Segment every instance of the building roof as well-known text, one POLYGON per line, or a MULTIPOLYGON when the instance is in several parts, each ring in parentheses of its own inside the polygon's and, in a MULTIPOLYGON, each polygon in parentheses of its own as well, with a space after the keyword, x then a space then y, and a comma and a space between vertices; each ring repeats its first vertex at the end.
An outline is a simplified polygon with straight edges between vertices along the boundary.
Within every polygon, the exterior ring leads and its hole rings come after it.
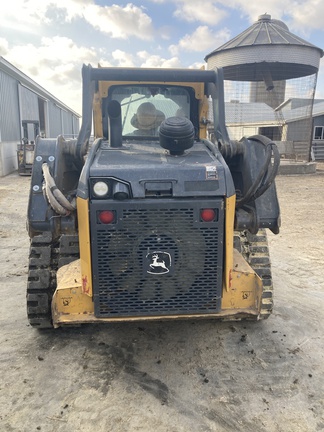
MULTIPOLYGON (((289 105, 288 105, 282 109, 283 117, 284 117, 286 122, 291 122, 303 119, 309 117, 311 112, 311 108, 312 108, 310 104, 307 105, 301 106, 300 106, 296 108, 289 109, 289 105)), ((324 115, 324 101, 322 100, 320 101, 314 102, 312 113, 312 117, 316 117, 324 115)))
MULTIPOLYGON (((226 123, 229 125, 250 125, 275 126, 281 123, 289 123, 307 118, 310 116, 311 105, 310 99, 290 98, 281 104, 277 109, 273 110, 270 106, 265 103, 259 102, 241 102, 237 101, 225 102, 225 113, 226 123)), ((324 99, 319 99, 314 101, 312 117, 324 115, 324 99)), ((212 119, 212 113, 210 113, 209 118, 212 119)))
POLYGON ((278 125, 278 120, 276 114, 272 108, 265 103, 259 102, 248 103, 242 102, 233 101, 231 102, 225 102, 225 111, 226 123, 231 124, 253 124, 274 125, 278 125))
POLYGON ((314 101, 313 110, 313 117, 318 116, 324 115, 324 100, 317 100, 319 101, 314 101))
POLYGON ((0 70, 9 75, 18 81, 23 85, 28 88, 41 97, 45 99, 49 99, 53 101, 57 105, 61 108, 72 113, 79 118, 82 116, 76 112, 69 107, 58 99, 29 77, 14 66, 6 60, 0 55, 0 70))

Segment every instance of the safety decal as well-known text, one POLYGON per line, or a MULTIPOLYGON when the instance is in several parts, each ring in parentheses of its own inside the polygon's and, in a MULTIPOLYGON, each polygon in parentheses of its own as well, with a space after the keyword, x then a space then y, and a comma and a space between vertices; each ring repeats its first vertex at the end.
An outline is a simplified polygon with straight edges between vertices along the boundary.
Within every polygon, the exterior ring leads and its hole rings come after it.
POLYGON ((214 165, 209 165, 211 166, 206 166, 206 179, 214 179, 212 180, 218 179, 218 175, 216 166, 214 165))

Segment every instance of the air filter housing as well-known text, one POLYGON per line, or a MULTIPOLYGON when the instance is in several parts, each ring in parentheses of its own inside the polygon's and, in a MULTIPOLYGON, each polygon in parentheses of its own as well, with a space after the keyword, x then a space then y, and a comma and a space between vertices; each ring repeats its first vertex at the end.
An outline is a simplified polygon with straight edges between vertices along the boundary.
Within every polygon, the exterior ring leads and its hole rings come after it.
POLYGON ((194 142, 194 127, 191 121, 184 117, 170 117, 165 120, 161 124, 159 133, 160 143, 161 147, 169 150, 171 155, 180 155, 184 153, 184 151, 192 147, 194 142))

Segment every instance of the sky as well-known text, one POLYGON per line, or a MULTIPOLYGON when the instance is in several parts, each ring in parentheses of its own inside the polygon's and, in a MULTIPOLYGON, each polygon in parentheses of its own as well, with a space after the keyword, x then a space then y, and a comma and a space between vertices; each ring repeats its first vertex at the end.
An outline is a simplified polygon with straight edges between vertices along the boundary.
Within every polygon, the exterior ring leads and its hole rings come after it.
MULTIPOLYGON (((175 67, 194 68, 206 65, 204 58, 208 54, 249 27, 264 13, 270 14, 272 18, 282 20, 288 26, 290 31, 324 50, 324 28, 323 24, 324 0, 268 0, 264 2, 257 0, 135 0, 131 2, 100 0, 2 0, 0 6, 0 55, 72 109, 81 115, 81 72, 82 64, 90 64, 94 67, 100 66, 162 67, 171 68, 175 67)), ((316 97, 324 98, 324 61, 322 58, 318 80, 316 97)))

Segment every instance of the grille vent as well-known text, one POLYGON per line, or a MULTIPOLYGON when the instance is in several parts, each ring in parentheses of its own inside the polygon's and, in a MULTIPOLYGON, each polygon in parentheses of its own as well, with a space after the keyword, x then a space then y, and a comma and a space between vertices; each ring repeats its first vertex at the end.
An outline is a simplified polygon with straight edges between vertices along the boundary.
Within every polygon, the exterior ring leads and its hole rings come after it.
POLYGON ((119 217, 116 226, 98 225, 96 216, 97 206, 93 205, 91 213, 92 225, 92 249, 94 282, 95 312, 98 317, 147 316, 218 312, 220 306, 220 298, 222 278, 223 224, 223 215, 220 201, 210 203, 187 203, 176 206, 169 203, 163 204, 159 202, 158 209, 155 202, 150 205, 146 203, 144 209, 134 204, 117 203, 114 207, 100 205, 100 210, 114 209, 119 217), (197 217, 200 208, 209 206, 218 208, 219 220, 211 223, 199 222, 197 217))

